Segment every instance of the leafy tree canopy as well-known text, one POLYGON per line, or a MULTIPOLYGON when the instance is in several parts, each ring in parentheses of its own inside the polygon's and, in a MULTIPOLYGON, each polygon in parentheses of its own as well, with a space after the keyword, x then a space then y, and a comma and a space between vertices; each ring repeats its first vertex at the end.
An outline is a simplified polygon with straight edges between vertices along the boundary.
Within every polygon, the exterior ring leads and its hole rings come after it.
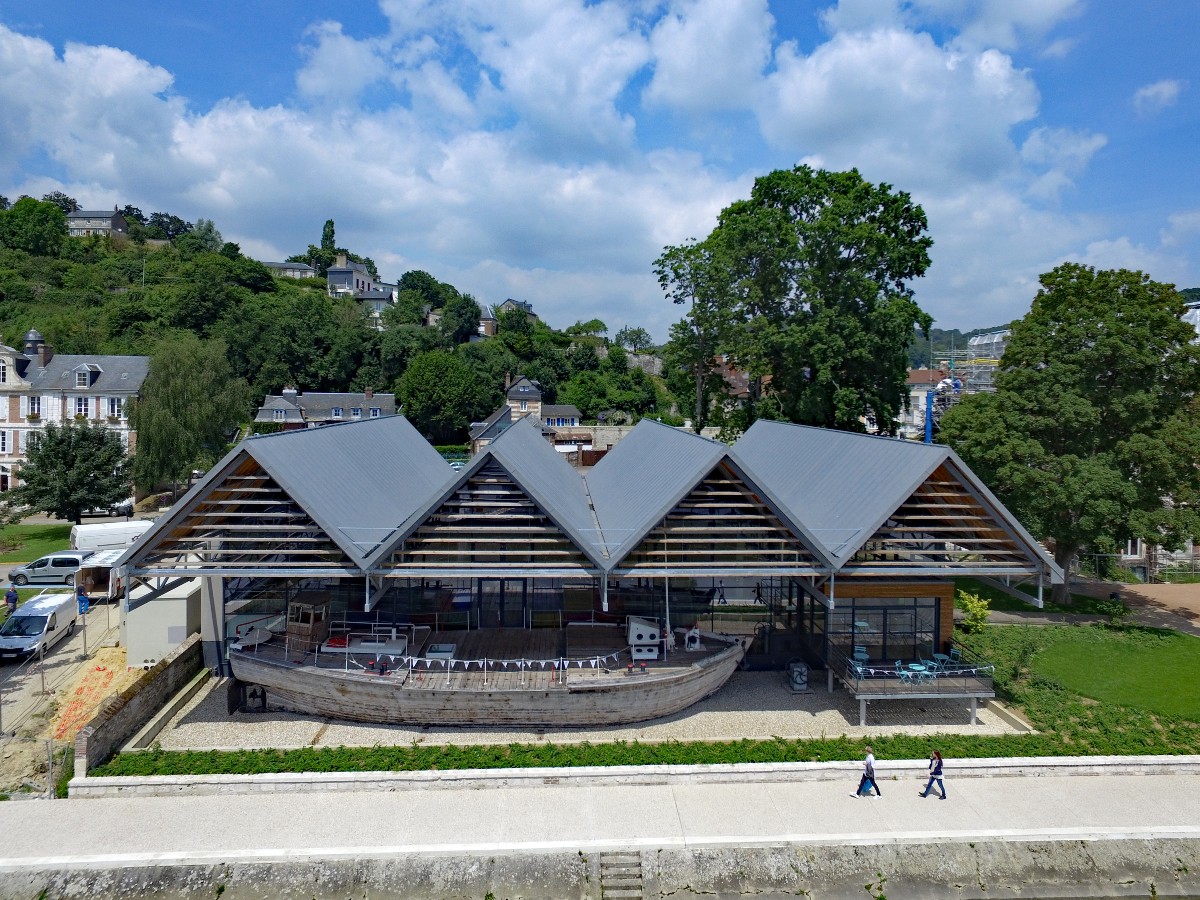
POLYGON ((8 209, 0 213, 0 245, 40 256, 52 256, 58 253, 67 236, 66 214, 57 204, 47 201, 37 201, 24 196, 8 209))
POLYGON ((119 436, 102 425, 86 423, 49 424, 29 444, 20 472, 22 484, 14 490, 11 505, 45 512, 78 523, 84 510, 97 507, 107 507, 130 496, 130 484, 125 449, 119 436))
MULTIPOLYGON (((1035 534, 1053 544, 1056 561, 1064 568, 1081 548, 1107 554, 1131 536, 1171 548, 1200 537, 1200 357, 1193 328, 1179 319, 1185 307, 1174 288, 1128 270, 1102 271, 1069 262, 1044 275, 1030 312, 1013 327, 993 393, 967 396, 941 419, 940 439, 951 445, 1035 534)), ((1055 587, 1055 602, 1069 602, 1066 585, 1055 587)))
POLYGON ((648 331, 641 327, 625 326, 618 331, 614 339, 615 343, 635 353, 642 353, 653 349, 654 345, 653 339, 648 331))
POLYGON ((770 374, 773 400, 786 420, 853 431, 871 430, 892 434, 906 398, 907 347, 915 327, 927 330, 932 320, 912 300, 911 284, 929 265, 926 215, 908 194, 868 182, 855 170, 834 173, 802 166, 757 178, 750 199, 726 207, 712 236, 713 254, 732 273, 738 325, 729 338, 732 356, 754 376, 770 374))
POLYGON ((41 201, 52 203, 60 208, 65 215, 80 209, 79 205, 75 199, 60 191, 53 191, 43 196, 41 201))
POLYGON ((239 423, 245 421, 251 405, 250 392, 245 382, 231 374, 228 353, 222 341, 203 342, 191 334, 184 333, 162 341, 153 354, 141 397, 132 403, 128 420, 138 436, 133 475, 139 486, 151 490, 164 482, 183 480, 193 468, 208 468, 221 457, 239 423))
POLYGON ((488 385, 479 385, 471 368, 460 356, 449 350, 435 350, 420 355, 413 360, 399 381, 397 393, 405 414, 415 427, 435 443, 454 443, 464 438, 470 422, 485 417, 492 410, 488 408, 491 394, 488 385))
POLYGON ((608 334, 608 327, 604 322, 598 319, 592 319, 585 322, 579 321, 565 329, 567 334, 574 335, 602 336, 608 334))

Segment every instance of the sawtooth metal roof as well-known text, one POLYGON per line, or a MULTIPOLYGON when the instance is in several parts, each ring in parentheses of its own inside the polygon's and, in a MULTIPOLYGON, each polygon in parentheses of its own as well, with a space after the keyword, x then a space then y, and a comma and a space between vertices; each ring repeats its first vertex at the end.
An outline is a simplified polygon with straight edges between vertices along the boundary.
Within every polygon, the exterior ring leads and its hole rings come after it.
POLYGON ((532 417, 525 417, 517 422, 484 448, 482 453, 493 457, 526 491, 549 517, 573 539, 583 552, 599 566, 603 566, 604 548, 599 538, 596 519, 591 510, 584 482, 580 475, 542 435, 540 423, 532 417))
POLYGON ((298 504, 360 565, 418 508, 434 493, 454 479, 455 471, 403 416, 391 416, 250 438, 242 445, 298 504))
POLYGON ((728 451, 726 445, 643 418, 631 432, 611 449, 585 477, 586 483, 610 560, 618 563, 712 470, 728 451))
POLYGON ((723 460, 727 460, 833 571, 839 570, 940 465, 945 462, 1014 537, 1057 578, 1062 575, 1047 554, 957 456, 946 447, 761 420, 731 447, 645 418, 583 478, 544 438, 532 416, 515 422, 456 473, 402 415, 249 438, 237 446, 195 486, 119 562, 127 565, 233 470, 243 453, 252 457, 365 572, 375 566, 484 465, 494 459, 600 570, 610 571, 723 460))
POLYGON ((372 556, 369 562, 373 566, 389 554, 462 486, 490 461, 498 463, 558 527, 599 567, 604 567, 604 548, 597 538, 597 526, 589 505, 584 483, 578 474, 542 435, 540 424, 531 417, 522 417, 489 443, 447 483, 425 500, 372 556))
POLYGON ((734 445, 730 454, 755 481, 771 491, 793 520, 801 523, 821 553, 840 568, 882 524, 950 454, 947 447, 764 420, 758 420, 734 445))

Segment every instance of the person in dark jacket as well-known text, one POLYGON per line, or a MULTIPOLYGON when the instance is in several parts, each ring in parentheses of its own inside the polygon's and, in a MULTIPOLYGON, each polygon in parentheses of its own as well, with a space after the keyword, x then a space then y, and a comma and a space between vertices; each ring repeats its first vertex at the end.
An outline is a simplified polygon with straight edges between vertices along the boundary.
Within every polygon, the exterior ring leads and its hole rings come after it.
POLYGON ((929 760, 929 770, 930 776, 924 791, 920 793, 920 797, 927 797, 936 781, 940 792, 940 799, 946 800, 946 793, 943 780, 943 759, 940 751, 935 749, 932 753, 929 760))

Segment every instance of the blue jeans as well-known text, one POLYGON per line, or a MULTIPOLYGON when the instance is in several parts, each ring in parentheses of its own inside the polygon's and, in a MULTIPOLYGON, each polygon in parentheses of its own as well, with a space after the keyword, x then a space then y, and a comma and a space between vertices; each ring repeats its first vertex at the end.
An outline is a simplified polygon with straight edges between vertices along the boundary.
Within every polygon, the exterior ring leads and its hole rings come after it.
POLYGON ((942 778, 938 776, 931 776, 923 792, 923 795, 927 795, 931 790, 934 783, 936 780, 941 796, 945 799, 946 794, 942 778))

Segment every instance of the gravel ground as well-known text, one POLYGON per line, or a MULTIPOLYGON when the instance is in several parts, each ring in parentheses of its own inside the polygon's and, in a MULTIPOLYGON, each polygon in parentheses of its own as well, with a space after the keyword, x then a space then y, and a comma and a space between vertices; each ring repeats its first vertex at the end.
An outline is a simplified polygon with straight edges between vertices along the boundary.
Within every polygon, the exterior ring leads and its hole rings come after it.
POLYGON ((820 685, 810 694, 792 694, 781 672, 738 672, 717 694, 674 716, 628 726, 580 729, 512 730, 478 728, 426 728, 384 725, 375 726, 281 712, 226 714, 224 690, 210 689, 201 693, 175 717, 158 738, 163 749, 176 750, 395 745, 417 743, 444 745, 637 740, 645 742, 675 740, 729 740, 743 738, 808 738, 896 734, 930 735, 957 733, 985 735, 1021 732, 990 708, 980 706, 978 725, 969 725, 969 701, 875 701, 868 705, 868 726, 858 727, 858 703, 843 689, 829 695, 820 685))

